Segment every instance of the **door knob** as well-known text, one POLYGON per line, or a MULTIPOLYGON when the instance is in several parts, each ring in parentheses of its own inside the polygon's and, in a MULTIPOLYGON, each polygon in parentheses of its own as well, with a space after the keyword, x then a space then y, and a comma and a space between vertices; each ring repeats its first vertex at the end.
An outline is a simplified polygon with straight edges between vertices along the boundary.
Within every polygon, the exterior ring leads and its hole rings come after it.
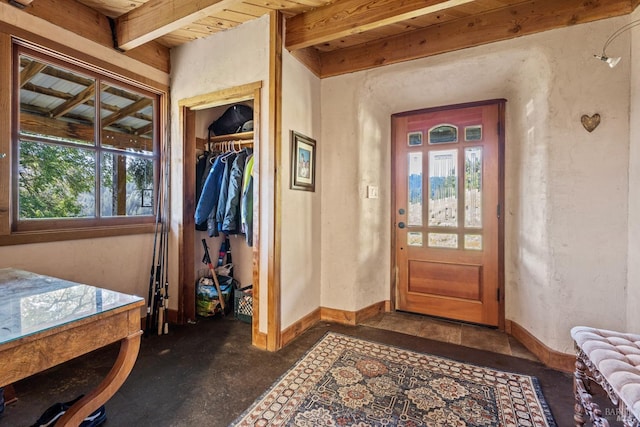
POLYGON ((405 223, 403 222, 399 222, 398 225, 399 228, 401 229, 405 228, 405 223))

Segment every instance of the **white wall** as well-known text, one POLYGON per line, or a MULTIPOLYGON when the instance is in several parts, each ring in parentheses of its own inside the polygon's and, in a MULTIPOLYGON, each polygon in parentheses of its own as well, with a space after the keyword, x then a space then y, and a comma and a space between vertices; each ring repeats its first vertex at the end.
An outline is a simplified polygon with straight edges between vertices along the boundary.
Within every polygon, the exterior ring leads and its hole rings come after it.
POLYGON ((281 329, 284 329, 319 307, 322 284, 320 276, 321 204, 322 184, 319 171, 324 161, 325 143, 320 137, 320 80, 285 50, 283 54, 282 113, 282 141, 280 177, 282 184, 282 193, 281 274, 281 329), (302 191, 290 189, 291 129, 316 140, 316 185, 315 192, 302 191))
MULTIPOLYGON (((634 28, 630 33, 632 40, 632 51, 629 55, 624 48, 612 49, 612 54, 625 56, 624 60, 630 59, 631 75, 636 77, 632 78, 630 84, 630 111, 629 176, 629 205, 628 222, 629 226, 628 239, 629 246, 628 250, 627 305, 626 309, 627 315, 627 331, 635 333, 640 333, 640 280, 640 119, 640 82, 637 77, 640 72, 640 32, 634 28)), ((640 8, 630 16, 630 20, 640 19, 640 8)))
MULTIPOLYGON (((261 128, 255 130, 264 144, 268 139, 268 125, 269 121, 268 98, 269 32, 269 16, 266 15, 258 19, 203 39, 199 39, 172 50, 171 61, 172 65, 171 82, 171 171, 172 187, 171 191, 172 237, 171 265, 178 265, 177 252, 177 235, 181 226, 183 206, 182 193, 183 185, 182 181, 183 161, 184 156, 178 102, 181 100, 245 84, 262 81, 261 128)), ((269 150, 260 150, 260 169, 259 174, 262 180, 260 192, 261 206, 265 209, 269 206, 268 201, 274 199, 265 182, 268 178, 269 150)), ((261 259, 260 263, 261 283, 266 284, 268 255, 268 239, 264 238, 260 242, 261 259)), ((262 332, 266 331, 266 315, 267 289, 266 285, 260 287, 260 323, 262 332)), ((271 219, 267 210, 263 210, 260 217, 261 227, 268 229, 271 219)), ((177 283, 177 267, 171 271, 173 283, 177 283)), ((177 298, 172 298, 170 308, 177 309, 177 298)))
POLYGON ((61 242, 8 246, 0 247, 0 268, 11 267, 113 290, 146 298, 148 293, 153 235, 146 234, 127 236, 78 240, 61 242))
MULTIPOLYGON (((609 34, 629 19, 619 18, 529 36, 433 57, 322 80, 322 122, 323 160, 320 172, 322 183, 322 306, 353 311, 390 297, 390 114, 409 110, 495 98, 507 98, 506 177, 506 317, 526 328, 548 346, 561 352, 572 352, 569 330, 576 323, 618 329, 626 327, 627 180, 628 160, 629 62, 612 70, 592 58, 609 34), (603 123, 590 135, 580 125, 581 114, 601 114, 603 123), (380 185, 380 199, 365 199, 367 184, 380 185)), ((618 44, 628 45, 628 39, 620 38, 618 44)))

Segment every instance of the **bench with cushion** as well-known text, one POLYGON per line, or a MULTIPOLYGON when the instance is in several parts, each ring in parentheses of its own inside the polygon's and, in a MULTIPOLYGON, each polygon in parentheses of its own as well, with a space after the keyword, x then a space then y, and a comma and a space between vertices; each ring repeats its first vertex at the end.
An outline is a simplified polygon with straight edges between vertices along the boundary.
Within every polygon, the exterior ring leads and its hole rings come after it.
POLYGON ((574 418, 576 426, 583 426, 587 420, 586 415, 590 418, 594 426, 609 426, 608 419, 622 421, 625 426, 640 427, 640 335, 619 332, 582 326, 578 326, 571 329, 571 336, 575 342, 577 351, 576 366, 574 376, 575 410, 574 418), (612 403, 618 407, 615 414, 603 414, 598 404, 594 402, 589 386, 590 380, 597 382, 606 392, 612 403))

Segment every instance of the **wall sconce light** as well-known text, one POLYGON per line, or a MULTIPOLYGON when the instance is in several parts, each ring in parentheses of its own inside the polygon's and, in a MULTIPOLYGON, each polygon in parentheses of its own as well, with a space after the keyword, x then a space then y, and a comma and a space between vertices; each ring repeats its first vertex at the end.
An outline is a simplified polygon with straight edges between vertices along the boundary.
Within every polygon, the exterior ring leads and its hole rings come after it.
POLYGON ((608 64, 612 69, 619 63, 622 58, 620 57, 609 57, 606 53, 606 48, 619 36, 623 33, 635 27, 636 26, 640 25, 640 20, 634 20, 618 29, 613 33, 609 37, 604 44, 601 55, 594 55, 594 57, 608 64))

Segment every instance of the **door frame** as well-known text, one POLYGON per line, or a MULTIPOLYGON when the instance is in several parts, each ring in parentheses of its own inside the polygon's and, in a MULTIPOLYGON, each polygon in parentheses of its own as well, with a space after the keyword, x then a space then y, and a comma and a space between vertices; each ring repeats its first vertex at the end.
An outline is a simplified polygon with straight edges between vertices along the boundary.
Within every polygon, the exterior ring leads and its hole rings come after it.
POLYGON ((505 205, 504 201, 505 191, 505 121, 506 99, 492 99, 488 100, 433 107, 391 114, 391 132, 390 136, 391 154, 391 169, 390 210, 391 218, 390 225, 391 229, 390 256, 391 260, 390 285, 390 305, 393 312, 397 308, 398 279, 398 263, 396 257, 396 234, 398 229, 395 221, 396 191, 396 145, 394 140, 395 130, 393 118, 407 116, 488 105, 498 105, 498 157, 499 169, 498 200, 500 211, 498 221, 498 287, 499 291, 498 312, 499 319, 498 330, 505 331, 505 270, 504 255, 505 225, 505 205))

